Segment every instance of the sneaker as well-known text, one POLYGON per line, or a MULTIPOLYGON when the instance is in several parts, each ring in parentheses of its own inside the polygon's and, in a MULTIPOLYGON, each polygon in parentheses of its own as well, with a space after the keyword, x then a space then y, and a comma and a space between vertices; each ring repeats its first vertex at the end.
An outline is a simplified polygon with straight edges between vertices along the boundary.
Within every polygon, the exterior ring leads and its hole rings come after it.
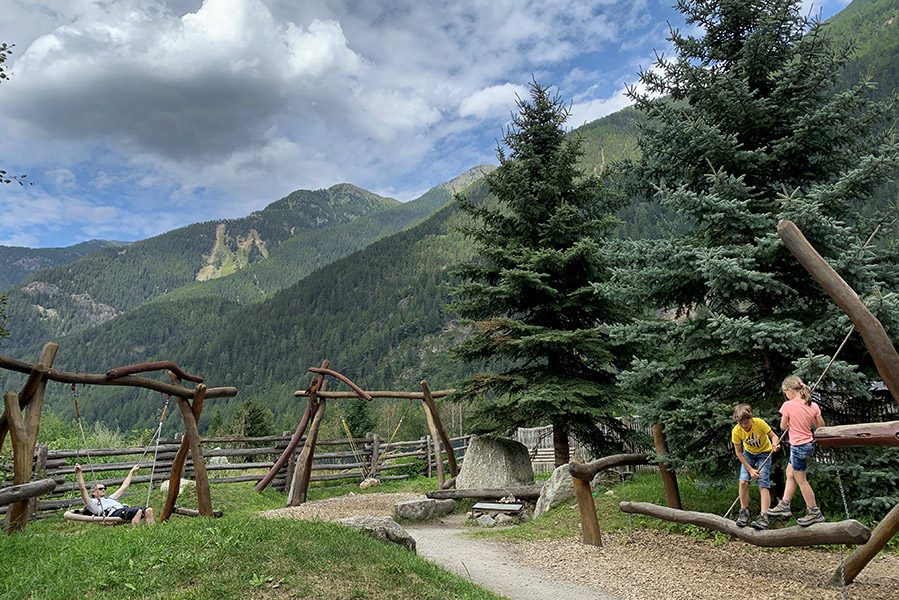
POLYGON ((807 509, 806 515, 798 519, 797 520, 797 524, 804 527, 807 527, 815 523, 823 522, 827 521, 819 508, 815 507, 807 509))
POLYGON ((766 514, 763 513, 758 516, 758 518, 750 523, 751 527, 757 530, 766 530, 769 526, 769 522, 768 518, 766 514))
POLYGON ((750 514, 748 508, 741 508, 739 512, 738 518, 736 520, 736 526, 742 528, 748 524, 750 520, 750 514))
POLYGON ((788 519, 792 517, 792 512, 789 503, 779 500, 776 506, 767 510, 765 514, 769 517, 778 518, 783 518, 788 519))

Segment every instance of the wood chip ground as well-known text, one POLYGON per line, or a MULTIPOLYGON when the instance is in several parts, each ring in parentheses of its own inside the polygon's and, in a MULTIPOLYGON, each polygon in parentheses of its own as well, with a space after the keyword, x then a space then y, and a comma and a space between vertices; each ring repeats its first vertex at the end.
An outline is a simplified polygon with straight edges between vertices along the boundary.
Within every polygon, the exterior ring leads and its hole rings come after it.
MULTIPOLYGON (((509 560, 518 563, 522 569, 542 570, 549 578, 590 586, 625 600, 715 600, 731 597, 746 597, 758 600, 839 600, 843 598, 842 589, 826 587, 825 583, 840 565, 840 553, 808 549, 762 549, 737 541, 695 540, 687 536, 635 530, 632 538, 626 533, 605 533, 602 548, 582 544, 577 537, 520 542, 496 542, 469 538, 465 543, 501 546, 508 552, 509 560)), ((264 516, 330 520, 360 514, 391 516, 394 502, 424 497, 417 494, 365 493, 307 503, 300 506, 262 512, 264 516)), ((862 600, 899 600, 899 556, 880 554, 847 589, 847 598, 862 600)), ((457 515, 444 523, 448 527, 460 527, 460 519, 457 515)))

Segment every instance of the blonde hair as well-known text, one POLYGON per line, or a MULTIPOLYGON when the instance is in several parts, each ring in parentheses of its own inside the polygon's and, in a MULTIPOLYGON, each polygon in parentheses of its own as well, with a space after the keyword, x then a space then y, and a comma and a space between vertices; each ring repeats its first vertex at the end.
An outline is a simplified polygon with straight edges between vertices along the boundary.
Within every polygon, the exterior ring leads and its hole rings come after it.
POLYGON ((784 378, 782 385, 782 390, 785 394, 787 390, 794 390, 798 392, 800 396, 805 402, 806 405, 810 405, 812 401, 812 390, 797 376, 792 375, 784 378))
POLYGON ((742 403, 737 405, 734 409, 733 414, 733 419, 736 423, 744 420, 753 418, 753 411, 751 405, 746 403, 742 403))

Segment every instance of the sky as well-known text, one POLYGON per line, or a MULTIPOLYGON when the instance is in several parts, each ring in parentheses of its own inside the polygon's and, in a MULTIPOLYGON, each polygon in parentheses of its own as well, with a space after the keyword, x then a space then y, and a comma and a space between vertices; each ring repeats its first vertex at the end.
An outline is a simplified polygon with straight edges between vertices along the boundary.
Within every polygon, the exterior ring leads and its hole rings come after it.
MULTIPOLYGON (((570 129, 617 111, 630 104, 624 93, 654 61, 655 52, 669 54, 668 26, 686 29, 671 0, 456 0, 451 3, 423 0, 5 0, 0 15, 0 42, 15 45, 4 66, 10 79, 0 81, 0 169, 26 176, 31 185, 0 185, 0 246, 63 247, 91 239, 136 241, 196 222, 245 216, 298 189, 320 189, 346 182, 406 202, 478 165, 497 163, 496 148, 520 98, 527 98, 529 81, 552 87, 571 105, 570 129)), ((804 8, 827 18, 848 4, 848 0, 804 1, 804 8)))

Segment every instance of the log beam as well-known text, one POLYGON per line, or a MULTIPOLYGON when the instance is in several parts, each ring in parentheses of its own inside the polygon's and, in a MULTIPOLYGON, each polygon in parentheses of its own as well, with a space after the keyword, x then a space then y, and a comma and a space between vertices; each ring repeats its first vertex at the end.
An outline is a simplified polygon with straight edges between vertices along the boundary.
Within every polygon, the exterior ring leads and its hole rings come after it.
POLYGON ((777 232, 785 245, 839 307, 845 312, 861 335, 875 364, 877 371, 891 393, 898 406, 899 404, 899 355, 878 319, 868 309, 858 295, 821 256, 808 241, 794 223, 784 220, 779 223, 777 232))
POLYGON ((8 504, 48 494, 56 488, 57 484, 55 480, 48 478, 30 482, 25 484, 15 485, 0 489, 0 506, 4 506, 8 504))
MULTIPOLYGON (((425 400, 424 393, 418 392, 386 391, 369 391, 365 393, 372 398, 425 400)), ((338 399, 357 398, 361 396, 356 392, 338 391, 318 391, 317 396, 321 398, 330 399, 338 399)), ((454 389, 430 391, 432 398, 440 398, 448 396, 456 392, 454 389)), ((309 390, 299 390, 294 392, 295 397, 307 397, 310 395, 309 390)))
POLYGON ((196 383, 203 383, 204 379, 199 376, 187 374, 173 362, 169 361, 157 361, 155 362, 143 363, 111 369, 106 373, 106 377, 110 379, 116 379, 121 377, 138 373, 160 370, 167 370, 176 374, 180 379, 190 381, 196 383))
MULTIPOLYGON (((189 449, 189 439, 185 436, 182 440, 171 467, 167 497, 160 517, 160 521, 165 521, 173 514, 175 505, 180 491, 180 482, 189 449)), ((191 408, 195 421, 201 413, 205 395, 200 394, 199 398, 195 398, 191 408)))
POLYGON ((735 521, 713 514, 668 508, 644 502, 631 502, 625 501, 618 504, 623 512, 647 515, 667 521, 685 524, 691 524, 732 535, 750 544, 763 547, 787 547, 838 544, 859 545, 864 544, 871 538, 871 531, 861 523, 855 520, 819 523, 809 527, 794 526, 780 529, 758 531, 749 527, 740 528, 736 526, 735 521))
POLYGON ((875 446, 899 446, 899 421, 870 423, 823 427, 816 429, 814 435, 816 445, 823 447, 852 447, 875 446))
MULTIPOLYGON (((454 450, 441 421, 434 398, 426 381, 421 382, 423 398, 424 407, 425 405, 429 426, 433 420, 433 428, 436 433, 436 437, 432 431, 432 436, 437 443, 438 437, 446 453, 451 478, 455 478, 459 472, 454 450)), ((438 474, 442 469, 442 460, 438 460, 438 474)), ((439 445, 437 445, 437 453, 439 458, 439 445)), ((444 481, 440 481, 440 487, 443 486, 444 481)))
POLYGON ((483 488, 433 490, 426 493, 426 497, 433 499, 461 499, 468 498, 499 499, 510 495, 522 500, 535 500, 539 498, 543 485, 542 483, 537 485, 499 488, 483 488))
POLYGON ((863 569, 899 531, 899 504, 897 504, 874 529, 868 542, 856 548, 845 561, 843 570, 845 574, 842 578, 838 568, 827 584, 840 587, 844 578, 846 584, 850 584, 863 569))
POLYGON ((599 472, 603 470, 620 466, 639 465, 648 464, 649 460, 649 454, 619 454, 605 457, 583 464, 577 463, 569 463, 568 469, 572 477, 585 481, 589 483, 599 472))

